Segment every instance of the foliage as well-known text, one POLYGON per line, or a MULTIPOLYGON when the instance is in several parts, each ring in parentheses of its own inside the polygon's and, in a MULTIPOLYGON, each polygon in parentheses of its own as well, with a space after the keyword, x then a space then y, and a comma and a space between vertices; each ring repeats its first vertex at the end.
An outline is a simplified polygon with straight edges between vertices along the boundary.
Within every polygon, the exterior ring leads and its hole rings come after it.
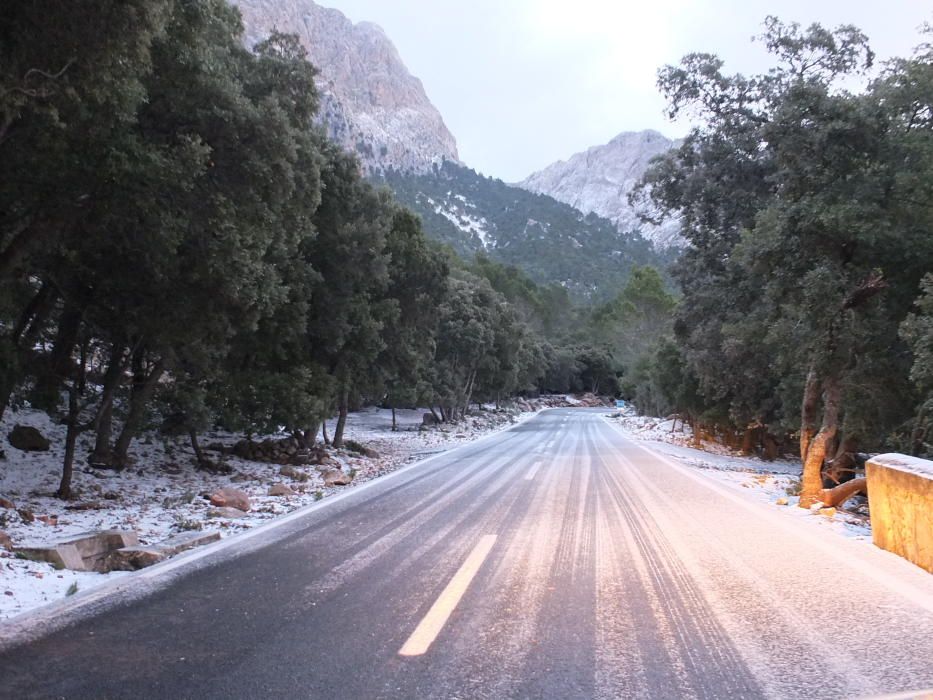
POLYGON ((840 86, 872 65, 873 55, 863 34, 849 25, 829 31, 816 24, 805 29, 769 17, 762 40, 777 62, 768 73, 751 77, 724 74, 722 61, 710 54, 692 54, 660 72, 659 86, 668 99, 671 117, 688 111, 700 120, 679 149, 662 158, 649 170, 634 197, 648 198, 667 216, 679 216, 690 245, 674 269, 683 294, 674 323, 676 344, 688 375, 696 380, 697 392, 679 396, 667 382, 658 383, 667 402, 684 412, 696 414, 695 398, 702 398, 702 410, 737 428, 765 424, 777 432, 799 430, 803 458, 808 464, 803 486, 808 498, 823 460, 831 458, 842 433, 858 437, 865 449, 883 448, 887 435, 909 417, 911 389, 907 382, 911 359, 896 331, 908 312, 920 280, 933 263, 929 200, 933 177, 931 114, 931 52, 924 48, 911 59, 893 61, 863 93, 853 94, 840 86))

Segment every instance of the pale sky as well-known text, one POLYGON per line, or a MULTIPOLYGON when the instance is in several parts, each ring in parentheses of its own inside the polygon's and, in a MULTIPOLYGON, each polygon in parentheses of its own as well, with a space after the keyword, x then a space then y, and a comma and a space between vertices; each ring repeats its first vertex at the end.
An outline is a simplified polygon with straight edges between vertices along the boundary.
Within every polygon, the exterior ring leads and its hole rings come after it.
POLYGON ((830 27, 853 23, 867 34, 879 59, 908 55, 921 40, 918 28, 924 21, 933 22, 933 5, 927 0, 639 0, 316 0, 318 4, 337 8, 354 21, 369 20, 382 26, 394 43, 410 71, 422 80, 428 95, 457 139, 461 161, 483 173, 514 182, 547 165, 591 146, 607 142, 619 132, 652 128, 674 138, 685 134, 688 124, 670 124, 663 115, 664 104, 655 87, 657 69, 695 51, 716 53, 725 60, 728 72, 754 73, 765 70, 770 63, 762 45, 750 38, 761 33, 763 19, 770 14, 806 25, 814 21, 830 27))

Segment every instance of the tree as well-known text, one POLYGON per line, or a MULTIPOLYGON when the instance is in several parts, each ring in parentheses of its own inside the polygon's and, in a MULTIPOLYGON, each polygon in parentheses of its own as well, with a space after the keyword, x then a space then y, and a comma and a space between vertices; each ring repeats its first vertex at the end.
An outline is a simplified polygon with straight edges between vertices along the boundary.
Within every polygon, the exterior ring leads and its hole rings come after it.
MULTIPOLYGON (((893 78, 858 96, 839 88, 839 80, 870 67, 873 56, 862 33, 847 25, 830 32, 815 24, 805 30, 769 17, 762 40, 779 62, 769 73, 749 78, 722 74, 722 62, 707 54, 694 54, 660 72, 659 84, 668 98, 672 116, 690 108, 703 120, 679 149, 651 168, 640 191, 668 215, 680 214, 690 246, 675 271, 685 295, 674 326, 705 398, 727 402, 734 422, 791 423, 796 402, 803 470, 801 506, 830 497, 822 488, 821 470, 841 443, 840 429, 866 426, 873 420, 899 421, 895 409, 883 417, 859 390, 866 385, 895 391, 904 372, 889 360, 902 356, 894 330, 906 311, 904 290, 915 287, 930 258, 929 236, 917 225, 915 207, 909 205, 921 180, 908 154, 919 155, 912 143, 917 126, 890 100, 882 99, 893 78)), ((885 426, 875 424, 876 435, 864 436, 876 443, 885 426)))

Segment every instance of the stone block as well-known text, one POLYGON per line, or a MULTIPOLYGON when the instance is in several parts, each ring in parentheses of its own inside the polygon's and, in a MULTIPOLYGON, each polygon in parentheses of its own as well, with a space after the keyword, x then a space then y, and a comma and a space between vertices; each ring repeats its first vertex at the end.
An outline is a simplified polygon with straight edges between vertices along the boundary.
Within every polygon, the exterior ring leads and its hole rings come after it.
POLYGON ((933 462, 899 454, 885 454, 870 459, 866 465, 866 471, 873 540, 876 546, 899 555, 933 574, 933 462))
POLYGON ((15 547, 13 552, 29 560, 48 563, 58 569, 68 569, 78 571, 86 571, 90 570, 86 565, 78 550, 74 545, 65 544, 47 545, 33 546, 27 545, 15 547))
POLYGON ((196 531, 186 532, 172 537, 158 544, 157 547, 169 556, 173 555, 220 540, 220 531, 196 531))
POLYGON ((160 547, 132 546, 119 549, 110 553, 102 563, 100 572, 115 571, 135 571, 159 563, 167 557, 166 552, 160 547))

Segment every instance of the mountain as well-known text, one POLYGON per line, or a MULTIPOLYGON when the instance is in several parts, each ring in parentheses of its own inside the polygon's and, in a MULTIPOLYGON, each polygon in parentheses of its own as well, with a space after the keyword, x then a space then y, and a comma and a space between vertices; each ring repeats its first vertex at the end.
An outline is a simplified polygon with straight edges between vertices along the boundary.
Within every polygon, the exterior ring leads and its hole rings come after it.
POLYGON ((379 26, 366 22, 355 24, 339 11, 319 6, 310 0, 231 0, 241 11, 246 30, 247 43, 251 46, 265 38, 274 30, 298 35, 312 62, 320 71, 318 83, 322 97, 321 117, 331 138, 357 154, 367 173, 375 173, 387 168, 419 172, 429 171, 434 163, 458 159, 456 142, 438 111, 429 100, 419 79, 410 74, 391 41, 379 26))
POLYGON ((536 194, 493 178, 485 177, 460 164, 448 161, 424 173, 388 171, 376 180, 392 189, 400 201, 421 215, 428 235, 449 245, 467 259, 482 251, 500 262, 518 267, 539 284, 561 284, 577 301, 598 302, 613 297, 627 281, 634 266, 648 264, 663 268, 673 259, 673 252, 659 251, 637 233, 621 233, 611 221, 592 214, 587 215, 549 196, 536 194))
POLYGON ((607 144, 594 147, 551 165, 530 176, 518 185, 532 192, 549 195, 586 213, 593 213, 611 220, 623 232, 638 231, 660 248, 681 245, 678 221, 666 221, 660 227, 640 222, 635 210, 628 202, 628 195, 645 171, 653 158, 677 146, 678 142, 667 138, 655 131, 646 130, 639 132, 623 132, 607 144))

